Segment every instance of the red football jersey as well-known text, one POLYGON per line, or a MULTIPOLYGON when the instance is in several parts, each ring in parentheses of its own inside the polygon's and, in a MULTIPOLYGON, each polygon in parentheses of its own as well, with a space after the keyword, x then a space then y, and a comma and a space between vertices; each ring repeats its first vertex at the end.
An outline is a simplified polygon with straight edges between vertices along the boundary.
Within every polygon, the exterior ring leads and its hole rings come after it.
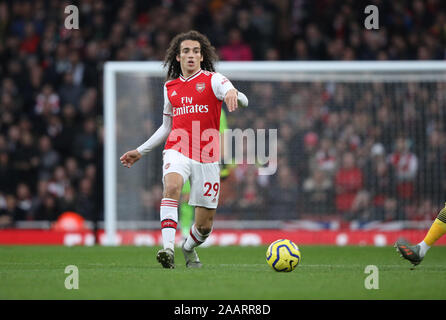
POLYGON ((172 116, 172 128, 165 145, 165 150, 170 149, 175 149, 190 158, 197 161, 206 163, 219 161, 219 132, 221 108, 224 97, 227 91, 233 87, 229 80, 218 73, 201 70, 187 78, 182 77, 166 82, 164 91, 165 95, 165 99, 164 114, 168 114, 172 116))

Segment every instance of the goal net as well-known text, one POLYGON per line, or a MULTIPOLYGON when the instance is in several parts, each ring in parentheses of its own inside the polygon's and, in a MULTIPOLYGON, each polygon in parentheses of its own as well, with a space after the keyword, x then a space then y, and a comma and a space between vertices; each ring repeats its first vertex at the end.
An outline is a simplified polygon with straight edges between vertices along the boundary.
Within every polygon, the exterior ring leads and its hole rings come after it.
MULTIPOLYGON (((226 113, 229 129, 248 129, 257 134, 261 128, 267 131, 267 138, 275 137, 268 130, 277 128, 277 139, 270 140, 266 151, 278 155, 270 161, 277 169, 271 174, 259 174, 259 161, 228 164, 229 174, 222 182, 220 199, 215 225, 230 228, 277 228, 304 223, 354 222, 358 225, 380 222, 400 222, 410 226, 413 221, 431 221, 440 206, 444 204, 446 191, 445 183, 446 63, 430 61, 416 62, 329 62, 220 62, 216 70, 228 77, 239 90, 245 93, 249 100, 249 108, 226 113)), ((104 73, 105 206, 104 215, 106 238, 109 244, 115 243, 117 230, 132 229, 159 229, 159 207, 162 196, 162 146, 145 156, 130 169, 121 166, 118 159, 123 153, 138 146, 148 139, 161 124, 165 75, 161 62, 107 62, 104 73)))

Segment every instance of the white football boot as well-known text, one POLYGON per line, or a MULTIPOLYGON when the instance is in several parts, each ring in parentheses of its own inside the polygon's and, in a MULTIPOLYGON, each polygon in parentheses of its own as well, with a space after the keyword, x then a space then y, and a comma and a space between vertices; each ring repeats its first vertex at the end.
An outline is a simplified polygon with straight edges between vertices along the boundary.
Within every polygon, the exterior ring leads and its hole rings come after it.
POLYGON ((184 247, 184 245, 186 241, 184 241, 182 246, 182 250, 186 263, 186 267, 189 268, 200 268, 202 267, 202 263, 200 261, 195 249, 193 249, 190 251, 186 250, 184 247))
POLYGON ((158 251, 157 256, 157 261, 164 267, 162 268, 167 268, 171 269, 175 268, 174 259, 174 252, 172 249, 168 248, 164 249, 162 249, 158 251))

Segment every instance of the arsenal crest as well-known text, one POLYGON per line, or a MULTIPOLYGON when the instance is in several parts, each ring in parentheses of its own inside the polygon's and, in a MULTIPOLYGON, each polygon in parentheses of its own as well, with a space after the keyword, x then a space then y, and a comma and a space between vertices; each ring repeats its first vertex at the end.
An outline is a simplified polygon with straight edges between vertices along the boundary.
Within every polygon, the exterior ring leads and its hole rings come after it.
POLYGON ((196 86, 196 90, 200 93, 202 93, 204 91, 205 87, 205 83, 201 82, 202 83, 197 83, 196 86))

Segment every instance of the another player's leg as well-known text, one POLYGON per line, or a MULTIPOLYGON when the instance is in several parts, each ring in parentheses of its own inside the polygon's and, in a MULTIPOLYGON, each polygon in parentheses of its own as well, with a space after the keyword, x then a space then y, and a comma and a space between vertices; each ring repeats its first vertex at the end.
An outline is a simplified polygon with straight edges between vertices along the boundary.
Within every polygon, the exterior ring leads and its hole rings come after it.
POLYGON ((398 240, 394 245, 404 258, 410 261, 414 265, 418 265, 423 259, 429 249, 433 246, 435 242, 443 236, 446 232, 446 203, 445 206, 439 213, 437 217, 430 228, 423 241, 422 241, 416 245, 411 245, 404 240, 398 240))
POLYGON ((178 220, 178 203, 183 182, 183 178, 180 174, 172 172, 167 174, 164 178, 164 189, 163 198, 161 201, 160 212, 161 228, 163 244, 163 248, 157 254, 157 259, 159 263, 161 263, 164 268, 175 268, 174 259, 174 253, 175 237, 178 220))
POLYGON ((190 229, 193 224, 194 220, 194 207, 190 205, 186 202, 181 202, 179 210, 180 214, 180 220, 181 232, 184 239, 188 237, 190 229))
POLYGON ((397 250, 401 255, 404 258, 410 262, 415 266, 419 264, 422 260, 423 258, 420 254, 420 246, 418 245, 411 245, 404 239, 399 239, 394 245, 397 249, 397 250))
POLYGON ((179 213, 180 217, 179 218, 181 230, 182 235, 185 240, 189 234, 189 232, 194 220, 194 207, 188 204, 189 199, 190 195, 190 183, 188 179, 184 184, 182 189, 181 196, 181 200, 179 206, 179 213))
POLYGON ((437 217, 430 228, 423 241, 418 244, 420 247, 420 254, 423 258, 427 252, 435 243, 439 239, 446 233, 446 202, 445 207, 440 211, 437 217))
POLYGON ((202 207, 195 207, 195 222, 192 226, 189 234, 183 244, 182 249, 186 262, 186 267, 191 268, 198 268, 202 267, 202 263, 201 263, 197 254, 195 248, 203 243, 209 236, 212 230, 213 223, 213 219, 216 211, 216 209, 210 209, 202 207))

